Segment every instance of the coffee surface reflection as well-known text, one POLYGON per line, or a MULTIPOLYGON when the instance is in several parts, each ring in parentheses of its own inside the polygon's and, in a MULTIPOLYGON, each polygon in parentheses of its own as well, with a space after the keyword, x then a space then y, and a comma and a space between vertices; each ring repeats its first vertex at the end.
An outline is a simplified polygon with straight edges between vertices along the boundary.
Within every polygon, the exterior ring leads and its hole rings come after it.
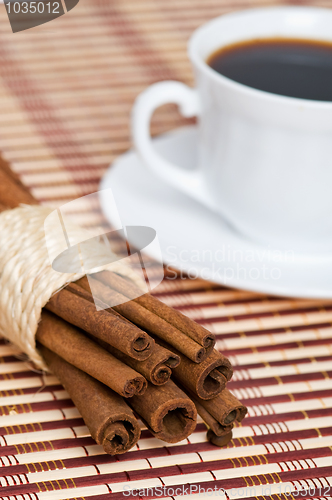
POLYGON ((320 101, 332 101, 332 42, 324 42, 309 40, 277 38, 266 38, 246 41, 227 46, 211 54, 207 61, 208 65, 220 74, 237 82, 256 89, 285 96, 320 101))

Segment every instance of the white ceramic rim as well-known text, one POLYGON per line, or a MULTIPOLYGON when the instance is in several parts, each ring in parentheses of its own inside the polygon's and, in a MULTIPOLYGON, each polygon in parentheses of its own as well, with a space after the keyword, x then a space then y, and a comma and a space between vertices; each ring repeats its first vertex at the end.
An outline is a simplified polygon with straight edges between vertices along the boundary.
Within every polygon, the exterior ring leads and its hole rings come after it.
MULTIPOLYGON (((235 24, 240 17, 266 13, 269 13, 272 17, 274 13, 287 12, 303 12, 330 17, 332 27, 332 9, 313 7, 293 6, 289 6, 254 8, 237 11, 222 15, 209 21, 194 31, 189 40, 188 47, 188 54, 192 64, 208 77, 216 82, 225 86, 234 91, 235 90, 246 96, 279 105, 283 104, 293 108, 303 108, 319 110, 321 111, 326 110, 330 112, 332 109, 332 101, 318 101, 314 100, 290 97, 259 90, 234 81, 220 74, 211 68, 203 58, 198 54, 197 47, 200 37, 204 36, 208 30, 219 24, 222 25, 224 21, 234 20, 235 24)), ((327 39, 321 38, 322 42, 327 39)))

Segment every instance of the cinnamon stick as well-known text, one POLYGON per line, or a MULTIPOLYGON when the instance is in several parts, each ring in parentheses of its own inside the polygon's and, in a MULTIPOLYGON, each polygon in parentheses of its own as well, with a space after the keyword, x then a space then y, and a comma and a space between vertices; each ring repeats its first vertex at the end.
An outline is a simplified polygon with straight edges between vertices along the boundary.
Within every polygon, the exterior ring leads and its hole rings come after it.
POLYGON ((227 433, 231 431, 232 431, 234 424, 232 424, 225 426, 221 425, 200 403, 196 398, 194 401, 198 413, 205 423, 213 432, 216 436, 223 436, 227 433))
MULTIPOLYGON (((148 380, 155 385, 161 385, 167 382, 171 376, 173 368, 177 367, 180 363, 180 359, 178 355, 163 347, 157 344, 154 347, 151 354, 147 360, 137 360, 127 355, 105 342, 92 336, 100 345, 126 364, 144 376, 148 380)), ((70 283, 66 289, 87 300, 93 303, 94 301, 91 294, 75 283, 70 283)), ((107 310, 132 326, 132 323, 111 308, 107 310)))
POLYGON ((212 399, 208 400, 199 399, 194 395, 190 392, 190 396, 195 402, 197 402, 218 422, 223 426, 227 426, 232 424, 236 421, 241 422, 245 416, 247 412, 247 408, 243 405, 237 399, 228 389, 224 389, 218 396, 212 399))
MULTIPOLYGON (((132 346, 128 347, 134 336, 133 328, 145 335, 125 318, 147 329, 155 323, 152 331, 156 336, 161 335, 164 343, 169 341, 173 350, 178 348, 183 358, 187 356, 196 363, 207 357, 214 344, 214 336, 206 330, 178 312, 173 310, 150 295, 141 296, 141 290, 137 290, 124 279, 108 272, 102 272, 97 279, 115 289, 110 299, 133 299, 131 307, 118 307, 109 310, 107 319, 95 322, 86 313, 89 308, 88 304, 92 305, 96 314, 91 293, 85 299, 78 295, 73 299, 74 293, 67 288, 59 293, 67 292, 78 307, 78 314, 75 309, 67 308, 64 303, 68 295, 62 294, 62 313, 67 315, 72 324, 72 316, 76 317, 83 313, 83 323, 89 324, 94 334, 99 334, 99 339, 107 337, 106 343, 113 336, 120 340, 121 346, 117 345, 113 347, 120 349, 121 354, 132 354, 132 346), (110 315, 115 321, 110 328, 110 315), (131 331, 125 336, 124 326, 131 331), (204 350, 197 352, 197 344, 204 350), (148 322, 143 318, 147 314, 148 322), (123 332, 125 339, 120 337, 123 332)), ((68 363, 48 349, 38 343, 46 362, 50 365, 68 391, 85 419, 93 437, 102 445, 108 453, 123 453, 137 441, 140 432, 138 424, 129 408, 122 398, 99 382, 68 363)), ((193 402, 170 381, 159 388, 149 384, 147 391, 147 399, 143 396, 134 396, 131 400, 142 414, 142 417, 155 435, 170 442, 176 442, 192 432, 195 426, 196 409, 192 407, 193 402)), ((220 446, 225 445, 232 436, 231 432, 226 433, 235 420, 241 421, 247 409, 225 389, 222 394, 211 400, 196 399, 206 413, 204 418, 212 424, 208 434, 210 441, 220 446)), ((7 206, 13 208, 22 203, 37 204, 35 199, 12 171, 7 163, 0 159, 0 210, 7 206)), ((150 348, 145 338, 136 337, 136 349, 133 354, 141 353, 150 348)), ((49 307, 58 307, 58 299, 53 304, 49 307)), ((187 371, 189 380, 192 372, 187 371)), ((226 373, 218 372, 227 377, 226 373)))
POLYGON ((205 400, 214 398, 224 390, 227 382, 231 379, 233 372, 230 360, 216 350, 213 350, 209 356, 200 364, 194 363, 170 346, 170 350, 179 356, 181 361, 179 365, 173 369, 174 378, 180 382, 185 388, 191 391, 200 398, 205 400))
MULTIPOLYGON (((162 319, 157 320, 158 317, 149 311, 146 320, 144 317, 147 310, 138 304, 127 304, 113 308, 118 312, 144 328, 150 327, 158 334, 163 335, 166 341, 168 341, 195 362, 199 362, 207 356, 208 352, 201 346, 185 335, 179 330, 162 319), (135 310, 135 305, 139 307, 135 310)), ((21 184, 18 178, 11 170, 9 166, 5 161, 0 164, 1 174, 3 178, 3 182, 0 181, 3 188, 0 192, 0 202, 10 207, 14 207, 19 205, 19 203, 36 203, 35 199, 31 196, 27 189, 21 184)), ((51 307, 57 306, 53 300, 53 305, 48 306, 49 310, 62 317, 56 310, 52 310, 51 307)), ((114 346, 130 355, 134 355, 133 350, 130 352, 123 350, 118 346, 114 346)), ((83 303, 79 304, 76 300, 80 312, 83 307, 83 303)), ((145 360, 144 356, 140 355, 139 358, 145 360)), ((122 296, 121 300, 127 300, 122 296)), ((85 329, 76 323, 72 323, 85 329)), ((66 319, 71 322, 67 315, 66 319)))
POLYGON ((210 442, 216 446, 221 447, 228 445, 229 443, 232 439, 233 435, 232 430, 228 431, 226 429, 222 435, 218 435, 214 433, 212 429, 209 429, 207 433, 207 438, 210 442))
MULTIPOLYGON (((69 291, 93 304, 97 304, 106 310, 106 308, 108 312, 122 321, 132 326, 136 326, 126 318, 122 316, 112 308, 107 308, 107 304, 104 304, 103 302, 92 296, 91 291, 86 290, 81 286, 77 285, 77 282, 72 282, 67 285, 65 289, 69 291)), ((81 278, 84 279, 86 278, 81 278)))
POLYGON ((180 357, 159 345, 155 345, 151 355, 147 360, 142 361, 136 360, 122 353, 110 345, 103 342, 102 347, 107 350, 120 360, 141 374, 154 385, 163 385, 169 380, 172 374, 172 370, 180 364, 180 357))
POLYGON ((208 356, 208 351, 176 328, 161 318, 147 310, 135 301, 130 301, 124 296, 113 290, 91 276, 88 282, 87 278, 83 278, 76 283, 90 293, 90 288, 89 281, 93 285, 93 293, 103 302, 107 304, 119 304, 111 306, 113 309, 136 325, 147 330, 167 342, 196 363, 199 363, 208 356))
POLYGON ((1 204, 9 208, 14 208, 18 206, 22 203, 31 205, 38 204, 36 200, 29 191, 22 183, 19 178, 17 174, 12 171, 8 163, 0 156, 0 196, 1 204))
POLYGON ((142 360, 147 359, 151 354, 154 344, 154 340, 145 332, 105 310, 97 311, 95 305, 91 302, 71 292, 65 288, 56 293, 45 306, 46 309, 72 324, 110 344, 131 357, 142 360))
MULTIPOLYGON (((231 365, 228 359, 217 351, 213 350, 205 360, 198 364, 189 359, 173 347, 159 339, 155 337, 157 341, 165 348, 172 351, 175 356, 181 359, 181 364, 178 363, 172 366, 174 377, 183 385, 203 399, 211 399, 221 392, 225 387, 227 381, 231 379, 233 372, 231 365)), ((157 354, 157 350, 144 364, 141 362, 130 361, 117 353, 111 347, 110 351, 117 357, 145 376, 151 382, 158 385, 156 379, 151 371, 154 367, 154 363, 158 363, 163 360, 157 354)), ((76 283, 70 285, 66 288, 89 300, 93 300, 91 294, 89 294, 89 284, 87 278, 83 278, 76 283)), ((103 287, 100 293, 105 293, 103 287)), ((108 348, 104 344, 103 348, 108 348)), ((167 377, 164 381, 166 383, 167 377)))
POLYGON ((43 311, 41 319, 38 328, 36 338, 40 343, 70 363, 101 382, 122 396, 128 398, 136 394, 142 394, 145 392, 147 385, 145 378, 128 366, 120 361, 84 335, 80 330, 47 311, 43 311))
POLYGON ((110 271, 102 271, 95 274, 95 278, 101 281, 108 286, 144 307, 148 310, 166 321, 198 343, 208 350, 212 350, 215 344, 215 336, 203 327, 178 311, 168 306, 151 295, 147 294, 141 295, 141 290, 135 285, 130 283, 124 278, 110 271))
POLYGON ((9 209, 9 207, 4 205, 0 203, 0 213, 5 211, 9 209))
POLYGON ((197 411, 194 404, 183 391, 178 388, 170 379, 167 383, 161 386, 156 386, 149 384, 144 396, 135 396, 130 399, 130 404, 135 411, 142 419, 154 436, 167 442, 174 443, 181 441, 190 435, 194 430, 196 426, 197 411))
POLYGON ((68 363, 60 357, 39 343, 38 347, 50 370, 57 376, 69 394, 75 405, 81 414, 93 438, 98 444, 102 445, 106 453, 113 455, 124 453, 134 446, 140 437, 140 426, 131 409, 125 402, 123 398, 90 376, 68 363))

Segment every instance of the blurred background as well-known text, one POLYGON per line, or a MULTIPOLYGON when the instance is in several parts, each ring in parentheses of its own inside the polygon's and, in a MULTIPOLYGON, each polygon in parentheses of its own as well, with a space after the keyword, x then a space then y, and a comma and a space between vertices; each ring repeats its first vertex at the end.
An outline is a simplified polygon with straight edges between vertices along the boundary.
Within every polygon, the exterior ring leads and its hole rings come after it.
MULTIPOLYGON (((80 0, 79 4, 65 15, 43 25, 17 33, 12 32, 4 4, 0 5, 0 151, 41 203, 56 206, 69 200, 98 190, 100 179, 112 161, 131 146, 129 129, 130 111, 136 96, 151 83, 161 80, 175 79, 193 86, 193 74, 187 55, 187 42, 193 30, 208 20, 227 12, 253 7, 285 3, 254 0, 167 0, 80 0)), ((159 109, 153 118, 152 133, 157 134, 190 122, 180 117, 175 106, 170 105, 159 109)), ((329 6, 330 2, 320 0, 309 5, 329 6)), ((89 221, 93 223, 100 215, 89 212, 89 221)), ((87 214, 81 214, 82 221, 87 222, 87 214)), ((299 1, 292 4, 308 4, 299 1)))
MULTIPOLYGON (((17 363, 17 353, 0 338, 0 394, 2 401, 0 411, 3 426, 0 430, 0 445, 4 446, 0 464, 4 465, 0 485, 11 485, 11 499, 34 498, 39 500, 90 497, 96 500, 109 500, 111 491, 120 500, 123 484, 133 479, 144 487, 199 482, 228 488, 267 485, 274 489, 263 498, 280 499, 277 488, 282 481, 326 490, 299 496, 308 498, 331 497, 332 437, 332 305, 330 300, 322 301, 279 298, 241 290, 234 290, 199 279, 175 279, 171 274, 154 293, 163 302, 176 308, 217 335, 217 348, 229 357, 235 368, 234 377, 228 388, 249 407, 249 417, 234 430, 234 438, 228 449, 215 448, 206 441, 206 429, 201 420, 192 436, 177 445, 167 446, 144 431, 138 445, 123 458, 106 456, 101 448, 94 444, 77 411, 60 386, 50 387, 58 382, 29 371, 23 363, 17 363)), ((57 20, 13 34, 4 5, 0 3, 0 153, 42 204, 55 207, 98 190, 101 178, 113 161, 131 147, 129 124, 132 105, 138 94, 149 85, 160 80, 179 80, 193 87, 193 74, 187 55, 187 41, 194 30, 208 20, 227 12, 288 2, 261 0, 80 0, 77 6, 57 20)), ((153 118, 152 131, 155 135, 191 122, 180 117, 174 105, 159 108, 153 118)), ((102 216, 97 207, 82 207, 76 212, 76 221, 85 224, 101 224, 102 216)), ((293 5, 331 6, 331 1, 291 1, 293 5)), ((243 492, 233 498, 244 498, 243 492)), ((263 493, 255 493, 253 500, 263 493)))

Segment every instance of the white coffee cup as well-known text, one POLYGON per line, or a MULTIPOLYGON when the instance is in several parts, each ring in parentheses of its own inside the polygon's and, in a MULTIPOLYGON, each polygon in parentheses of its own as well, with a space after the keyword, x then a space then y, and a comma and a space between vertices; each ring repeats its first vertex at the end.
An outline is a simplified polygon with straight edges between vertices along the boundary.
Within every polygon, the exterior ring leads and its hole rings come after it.
POLYGON ((165 181, 219 213, 245 236, 264 244, 307 252, 317 251, 323 252, 332 250, 332 102, 326 102, 286 97, 254 89, 230 80, 209 67, 205 60, 217 49, 241 41, 263 38, 278 37, 332 41, 332 10, 328 9, 286 6, 255 9, 224 15, 209 22, 194 32, 189 43, 189 56, 194 68, 197 86, 194 90, 179 82, 167 81, 152 85, 138 97, 133 108, 132 127, 134 144, 144 164, 165 181), (179 104, 183 116, 198 116, 199 149, 198 168, 192 171, 186 171, 162 158, 154 151, 149 130, 151 116, 157 107, 170 102, 179 104))

